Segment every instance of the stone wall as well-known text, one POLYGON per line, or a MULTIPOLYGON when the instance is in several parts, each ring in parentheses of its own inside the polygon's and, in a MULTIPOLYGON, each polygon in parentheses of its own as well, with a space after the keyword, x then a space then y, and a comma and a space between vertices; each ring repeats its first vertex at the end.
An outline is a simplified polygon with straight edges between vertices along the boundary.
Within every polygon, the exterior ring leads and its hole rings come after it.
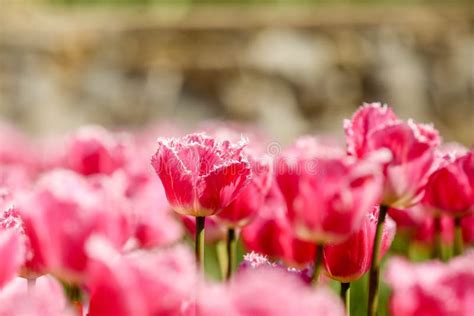
POLYGON ((235 119, 256 122, 285 142, 298 134, 314 131, 341 133, 341 119, 350 115, 361 102, 379 100, 393 105, 402 117, 412 117, 421 121, 433 121, 448 140, 457 140, 469 145, 474 142, 474 61, 474 11, 460 8, 311 8, 275 9, 258 7, 249 9, 222 8, 218 9, 181 10, 177 8, 164 10, 75 10, 35 8, 11 8, 0 12, 0 115, 19 124, 32 132, 52 132, 66 130, 85 123, 97 123, 109 126, 123 125, 140 126, 151 120, 169 117, 190 123, 209 118, 235 119))

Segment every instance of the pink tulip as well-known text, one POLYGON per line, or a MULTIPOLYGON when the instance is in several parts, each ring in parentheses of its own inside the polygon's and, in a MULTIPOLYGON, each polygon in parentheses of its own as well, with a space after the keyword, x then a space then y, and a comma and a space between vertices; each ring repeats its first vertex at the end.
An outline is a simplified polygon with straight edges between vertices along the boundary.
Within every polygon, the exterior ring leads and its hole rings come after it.
POLYGON ((42 316, 46 315, 51 316, 70 316, 75 315, 72 310, 68 305, 61 284, 53 278, 49 276, 42 276, 37 279, 34 288, 28 289, 27 280, 22 278, 16 278, 7 284, 4 288, 0 290, 0 316, 42 316))
POLYGON ((452 244, 454 237, 454 222, 452 218, 446 215, 442 215, 439 220, 439 228, 435 227, 436 225, 434 216, 425 216, 424 220, 419 223, 415 226, 414 231, 413 239, 418 242, 422 244, 432 244, 435 240, 436 233, 437 235, 438 233, 441 239, 440 241, 448 245, 452 244))
POLYGON ((462 229, 462 234, 464 242, 469 245, 474 245, 474 214, 464 216, 461 221, 462 229))
POLYGON ((427 181, 429 175, 433 168, 435 148, 439 145, 440 140, 437 131, 428 125, 416 124, 411 121, 406 122, 399 121, 390 109, 378 103, 366 104, 358 110, 350 121, 346 120, 344 124, 348 149, 348 153, 357 157, 377 161, 384 165, 385 184, 383 192, 382 205, 401 208, 406 208, 418 202, 422 196, 423 188, 427 181))
POLYGON ((439 169, 432 173, 427 183, 423 203, 437 211, 445 212, 454 216, 461 216, 474 211, 474 151, 470 151, 451 162, 443 164, 439 169))
POLYGON ((17 164, 10 165, 1 165, 0 172, 0 188, 7 188, 11 191, 16 191, 28 189, 31 185, 33 176, 30 171, 27 170, 24 166, 17 164))
POLYGON ((182 228, 178 221, 173 217, 161 183, 155 177, 142 186, 141 190, 136 192, 132 200, 132 205, 134 212, 134 218, 135 236, 142 247, 152 247, 169 245, 180 240, 184 233, 182 228))
MULTIPOLYGON (((327 273, 333 279, 343 282, 351 282, 356 280, 363 276, 370 268, 374 241, 378 215, 378 208, 374 208, 374 210, 366 215, 361 227, 358 231, 354 233, 345 241, 339 244, 324 246, 324 262, 327 273)), ((389 217, 385 220, 383 229, 381 251, 380 257, 383 257, 390 247, 395 235, 396 227, 395 222, 389 217)))
POLYGON ((314 260, 315 254, 315 247, 314 243, 301 240, 296 237, 286 215, 286 204, 278 186, 274 183, 258 216, 247 226, 242 229, 242 240, 244 245, 247 250, 263 254, 273 259, 282 260, 291 265, 302 266, 306 265, 314 260))
POLYGON ((245 143, 233 144, 227 141, 219 142, 203 134, 190 134, 180 139, 159 139, 159 147, 152 159, 152 164, 163 184, 169 202, 175 211, 183 215, 202 216, 208 216, 216 214, 232 202, 249 181, 251 172, 249 163, 245 159, 242 153, 245 143))
POLYGON ((276 169, 276 179, 286 200, 288 211, 288 216, 298 237, 304 240, 320 243, 341 242, 358 229, 366 213, 373 208, 379 199, 382 180, 381 174, 376 166, 368 163, 355 161, 337 148, 323 146, 314 139, 305 138, 297 141, 295 145, 286 152, 278 159, 276 169))
POLYGON ((9 165, 21 166, 30 175, 34 174, 38 168, 38 161, 35 156, 32 142, 21 132, 15 128, 3 122, 0 122, 0 164, 2 168, 9 165))
POLYGON ((25 258, 25 248, 24 241, 22 237, 18 231, 11 229, 5 230, 0 227, 0 256, 1 260, 0 271, 0 289, 18 273, 21 266, 24 262, 25 258))
POLYGON ((93 234, 99 234, 104 236, 119 248, 129 237, 129 216, 122 210, 106 190, 102 190, 92 185, 84 178, 70 171, 62 170, 56 170, 42 176, 32 193, 21 201, 19 210, 24 222, 24 228, 33 252, 32 264, 69 282, 80 282, 86 272, 89 258, 85 252, 84 245, 88 238, 93 234))
POLYGON ((320 315, 334 316, 339 315, 345 315, 342 303, 331 293, 323 288, 315 289, 310 288, 296 276, 287 273, 277 269, 265 268, 254 270, 246 270, 238 274, 235 280, 231 285, 230 292, 234 306, 240 316, 280 316, 297 315, 301 316, 320 315))
POLYGON ((197 316, 201 315, 210 316, 241 316, 237 311, 232 301, 232 298, 227 287, 223 286, 220 284, 205 284, 201 286, 201 293, 203 293, 196 302, 196 305, 190 305, 182 315, 185 316, 197 316))
POLYGON ((405 210, 390 208, 388 213, 392 219, 396 222, 397 232, 403 232, 413 241, 426 245, 431 245, 434 241, 436 233, 440 233, 441 241, 446 244, 452 244, 454 237, 454 222, 452 218, 446 215, 441 215, 440 222, 439 232, 435 232, 435 220, 433 215, 426 208, 426 206, 420 203, 410 208, 405 210))
POLYGON ((71 169, 86 176, 97 174, 111 174, 116 170, 124 166, 126 159, 126 144, 124 140, 114 135, 100 127, 90 126, 92 127, 84 127, 78 130, 70 139, 66 150, 66 165, 71 169))
POLYGON ((248 185, 244 188, 234 201, 217 214, 217 218, 230 227, 241 227, 249 223, 257 214, 265 202, 265 198, 269 190, 272 183, 272 162, 269 157, 255 158, 254 155, 249 155, 249 158, 252 169, 252 178, 248 185))
POLYGON ((417 204, 407 209, 403 209, 389 208, 388 213, 395 222, 397 226, 397 231, 406 230, 410 231, 414 229, 427 218, 427 212, 422 204, 417 204))
POLYGON ((390 299, 390 309, 391 315, 398 316, 443 316, 447 315, 451 316, 465 316, 470 315, 474 306, 472 298, 474 297, 474 273, 472 267, 472 263, 474 259, 474 253, 469 253, 463 257, 459 257, 445 264, 438 261, 434 261, 416 264, 410 263, 404 259, 396 258, 391 259, 386 270, 386 280, 392 288, 392 295, 390 299))
POLYGON ((93 258, 88 285, 90 292, 90 303, 89 316, 104 315, 127 316, 139 315, 144 316, 158 315, 163 316, 182 315, 187 306, 193 303, 193 297, 196 290, 196 269, 192 254, 184 247, 171 248, 157 252, 149 252, 137 251, 124 256, 119 253, 104 240, 94 237, 88 243, 87 247, 89 255, 93 258))

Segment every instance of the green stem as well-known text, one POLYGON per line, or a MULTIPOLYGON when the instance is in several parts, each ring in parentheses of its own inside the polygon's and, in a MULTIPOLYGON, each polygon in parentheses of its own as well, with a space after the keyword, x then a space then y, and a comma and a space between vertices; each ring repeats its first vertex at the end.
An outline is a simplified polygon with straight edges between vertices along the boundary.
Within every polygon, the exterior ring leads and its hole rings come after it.
POLYGON ((454 256, 458 256, 462 254, 464 246, 463 245, 463 238, 462 234, 461 217, 455 217, 454 221, 455 225, 455 230, 454 249, 454 253, 453 251, 454 256))
POLYGON ((444 256, 443 257, 443 252, 441 236, 441 219, 439 215, 438 215, 434 217, 433 227, 434 233, 434 238, 433 245, 432 258, 434 259, 438 259, 443 260, 444 256))
POLYGON ((227 270, 226 279, 229 280, 235 268, 236 256, 236 247, 237 241, 235 228, 229 228, 227 234, 227 242, 226 246, 227 252, 227 270))
POLYGON ((386 216, 388 209, 388 207, 384 205, 380 205, 380 206, 376 230, 372 253, 371 264, 369 275, 369 285, 368 308, 368 316, 373 316, 377 315, 378 307, 379 286, 380 268, 381 258, 380 254, 381 244, 383 232, 383 228, 386 216))
POLYGON ((227 259, 228 261, 227 255, 226 244, 223 240, 219 240, 216 244, 216 250, 219 267, 221 280, 225 280, 226 276, 227 268, 228 264, 227 259))
POLYGON ((350 316, 350 282, 341 282, 340 295, 340 296, 344 303, 347 315, 350 316))
POLYGON ((204 271, 204 253, 205 231, 205 217, 201 217, 199 216, 197 217, 196 218, 196 223, 195 244, 195 253, 196 261, 198 266, 201 271, 204 271))
POLYGON ((65 294, 69 301, 70 302, 74 304, 81 303, 82 299, 82 295, 81 290, 79 286, 73 283, 68 283, 64 282, 63 285, 64 290, 65 294))
POLYGON ((315 285, 316 287, 319 278, 323 260, 323 245, 318 243, 317 242, 314 260, 314 269, 311 281, 314 287, 315 285))

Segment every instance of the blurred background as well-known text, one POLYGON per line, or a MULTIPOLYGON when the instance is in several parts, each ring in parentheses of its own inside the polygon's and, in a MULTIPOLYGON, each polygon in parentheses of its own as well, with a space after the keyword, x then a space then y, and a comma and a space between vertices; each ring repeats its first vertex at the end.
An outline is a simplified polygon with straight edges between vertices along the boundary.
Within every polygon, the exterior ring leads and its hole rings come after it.
POLYGON ((299 134, 315 132, 342 135, 342 119, 350 116, 362 102, 380 101, 392 105, 401 117, 434 123, 446 140, 456 140, 470 146, 474 141, 474 7, 471 1, 398 1, 394 0, 376 1, 262 1, 240 0, 233 1, 85 0, 0 0, 0 116, 34 134, 50 134, 69 130, 84 124, 99 124, 108 127, 140 127, 154 121, 170 119, 189 126, 206 119, 222 119, 256 123, 280 141, 287 142, 299 134))

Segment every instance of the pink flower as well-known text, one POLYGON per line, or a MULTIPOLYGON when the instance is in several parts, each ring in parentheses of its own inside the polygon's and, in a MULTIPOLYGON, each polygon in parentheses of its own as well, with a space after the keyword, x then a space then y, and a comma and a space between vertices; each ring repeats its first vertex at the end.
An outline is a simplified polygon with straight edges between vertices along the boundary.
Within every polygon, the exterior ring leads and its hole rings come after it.
MULTIPOLYGON (((354 233, 345 241, 339 244, 324 246, 324 262, 327 273, 332 278, 341 282, 351 282, 356 280, 363 276, 370 268, 374 240, 378 215, 378 208, 374 208, 374 210, 366 215, 361 227, 358 231, 354 233)), ((381 258, 387 252, 394 238, 396 227, 395 222, 388 216, 383 227, 381 251, 381 258)))
POLYGON ((89 258, 85 252, 84 245, 88 238, 93 234, 99 234, 104 236, 118 247, 122 246, 129 237, 129 220, 128 215, 118 207, 113 198, 107 190, 98 188, 90 184, 86 179, 75 173, 64 170, 56 170, 42 176, 32 193, 21 201, 19 210, 24 222, 24 228, 33 252, 32 264, 69 282, 80 282, 86 272, 89 258))
POLYGON ((24 262, 25 258, 25 248, 24 241, 22 237, 18 231, 11 229, 5 230, 0 227, 0 256, 1 260, 0 271, 0 289, 18 273, 21 266, 24 262))
POLYGON ((0 172, 0 188, 4 187, 10 190, 15 192, 17 191, 26 189, 30 187, 32 180, 32 175, 24 166, 17 164, 14 165, 1 165, 0 172))
POLYGON ((86 176, 97 174, 111 174, 116 170, 124 166, 126 159, 126 145, 124 140, 110 133, 106 130, 100 127, 91 126, 79 129, 71 138, 67 146, 66 157, 66 165, 71 169, 86 176))
POLYGON ((297 276, 306 283, 309 284, 311 283, 311 278, 313 271, 312 267, 310 266, 303 269, 299 269, 287 266, 281 263, 271 262, 266 256, 253 252, 245 254, 241 263, 239 267, 239 273, 248 269, 258 269, 263 268, 267 269, 270 268, 279 269, 286 272, 297 276))
POLYGON ((230 293, 234 307, 240 316, 280 316, 297 315, 301 316, 320 315, 334 316, 339 315, 344 315, 344 308, 338 298, 328 291, 322 288, 314 289, 310 288, 296 276, 287 273, 277 269, 265 268, 254 270, 245 270, 238 274, 235 280, 230 286, 230 293))
MULTIPOLYGON (((438 232, 435 226, 435 218, 432 216, 426 216, 423 220, 415 226, 414 230, 414 234, 412 238, 416 241, 422 244, 432 244, 435 240, 435 236, 438 232)), ((454 223, 453 219, 449 216, 445 215, 441 215, 439 224, 440 226, 439 231, 442 242, 449 245, 453 243, 454 237, 454 223)))
POLYGON ((474 212, 474 151, 471 151, 451 162, 440 166, 441 167, 432 173, 427 183, 423 203, 437 211, 445 212, 455 216, 461 216, 469 212, 474 212))
POLYGON ((470 245, 474 245, 474 214, 469 214, 471 215, 464 216, 461 221, 463 239, 465 243, 470 245))
POLYGON ((286 215, 286 204, 278 186, 274 183, 271 187, 270 191, 267 196, 265 203, 258 215, 250 224, 243 228, 242 233, 242 241, 245 247, 249 251, 254 251, 270 257, 272 259, 282 260, 291 265, 302 266, 314 261, 315 247, 314 243, 309 242, 298 239, 294 234, 292 227, 286 215))
POLYGON ((438 134, 431 126, 419 124, 410 121, 406 123, 398 120, 390 109, 378 103, 366 104, 358 110, 350 121, 346 120, 344 124, 348 149, 348 153, 357 157, 377 161, 384 165, 385 183, 383 193, 382 204, 393 207, 406 208, 418 202, 421 198, 423 188, 433 167, 434 159, 434 151, 440 142, 438 134))
POLYGON ((23 133, 11 126, 0 121, 0 164, 2 167, 9 165, 13 165, 22 166, 30 175, 37 171, 38 167, 38 161, 36 158, 33 144, 23 133))
POLYGON ((341 242, 358 229, 366 213, 370 211, 379 200, 382 178, 377 166, 348 157, 337 148, 323 146, 314 139, 306 138, 297 141, 295 145, 286 152, 278 159, 276 169, 276 179, 286 200, 288 211, 288 216, 297 236, 304 240, 321 243, 336 242, 341 242))
POLYGON ((233 144, 227 141, 219 142, 203 134, 191 134, 182 138, 160 139, 158 149, 152 159, 152 164, 164 187, 169 202, 176 212, 184 215, 201 216, 208 216, 216 214, 232 202, 249 181, 251 172, 249 163, 245 159, 242 153, 245 143, 233 144))
POLYGON ((183 235, 183 229, 176 219, 173 217, 161 183, 155 178, 150 180, 147 184, 142 186, 141 190, 136 192, 132 199, 132 203, 134 211, 134 218, 135 236, 142 247, 152 247, 168 245, 178 241, 183 235))
POLYGON ((474 289, 474 273, 472 267, 472 263, 474 259, 474 253, 469 253, 463 257, 459 257, 454 259, 447 264, 444 264, 438 261, 434 261, 416 264, 410 263, 404 259, 396 258, 391 259, 388 265, 385 278, 392 289, 392 295, 390 299, 390 309, 391 315, 398 316, 448 316, 466 316, 471 314, 473 305, 474 289))
POLYGON ((350 154, 359 157, 363 157, 367 155, 367 153, 373 150, 369 143, 373 131, 378 129, 383 126, 397 122, 398 119, 392 109, 386 106, 383 106, 379 103, 369 103, 371 104, 363 103, 365 104, 355 112, 351 120, 344 120, 344 127, 346 135, 347 149, 350 154))
POLYGON ((37 279, 34 288, 27 289, 27 280, 22 278, 16 278, 7 284, 4 288, 0 290, 0 316, 42 316, 46 315, 51 316, 70 316, 74 315, 66 300, 61 284, 53 278, 49 276, 42 276, 37 279))
POLYGON ((193 296, 196 290, 196 269, 193 256, 186 248, 180 247, 154 252, 137 251, 124 256, 120 254, 104 240, 94 237, 88 243, 87 247, 89 255, 93 258, 88 285, 90 292, 90 316, 103 315, 129 316, 138 315, 145 316, 160 315, 165 316, 182 315, 187 306, 193 303, 193 296))
POLYGON ((240 227, 246 225, 254 218, 265 202, 265 198, 269 190, 273 180, 272 169, 272 162, 269 157, 256 158, 252 155, 248 155, 252 169, 252 178, 248 185, 244 188, 234 201, 217 214, 218 219, 225 223, 227 226, 236 227, 240 227))

